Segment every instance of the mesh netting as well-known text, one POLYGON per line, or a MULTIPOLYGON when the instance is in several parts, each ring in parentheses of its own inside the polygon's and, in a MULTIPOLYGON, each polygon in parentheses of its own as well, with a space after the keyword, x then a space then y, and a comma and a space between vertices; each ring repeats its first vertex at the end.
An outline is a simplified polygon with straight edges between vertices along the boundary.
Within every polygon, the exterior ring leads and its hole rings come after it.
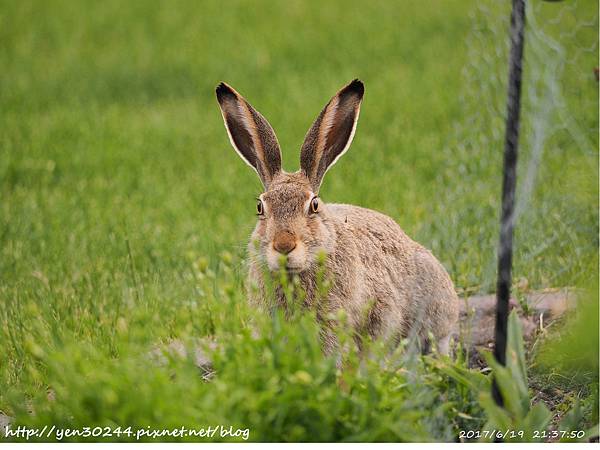
MULTIPOLYGON (((514 280, 518 286, 529 288, 562 287, 587 284, 595 275, 598 243, 597 185, 598 179, 598 85, 596 76, 598 41, 598 11, 596 3, 579 1, 549 2, 535 0, 528 3, 525 43, 515 234, 514 280)), ((468 63, 463 70, 463 91, 459 93, 464 113, 456 120, 455 131, 445 150, 454 156, 446 174, 446 198, 434 213, 445 218, 444 227, 456 225, 452 242, 435 243, 440 247, 452 246, 447 253, 457 255, 454 263, 459 264, 462 246, 474 245, 481 249, 478 261, 468 261, 475 266, 469 279, 458 280, 458 286, 469 291, 489 292, 495 289, 496 254, 506 110, 510 15, 510 2, 484 0, 470 14, 472 27, 468 41, 468 63), (457 211, 447 207, 457 198, 467 198, 470 209, 457 211), (458 227, 460 216, 470 218, 468 227, 458 227)))

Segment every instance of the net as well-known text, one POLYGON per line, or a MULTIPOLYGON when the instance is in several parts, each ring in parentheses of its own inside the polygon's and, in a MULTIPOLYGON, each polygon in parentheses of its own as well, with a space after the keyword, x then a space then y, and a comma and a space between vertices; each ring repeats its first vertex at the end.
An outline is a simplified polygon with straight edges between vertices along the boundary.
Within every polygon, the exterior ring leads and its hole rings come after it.
MULTIPOLYGON (((528 2, 523 73, 521 123, 517 187, 513 280, 516 288, 535 289, 588 285, 597 275, 598 223, 598 84, 597 80, 598 20, 598 5, 589 1, 547 2, 537 0, 528 2)), ((467 43, 468 63, 462 71, 463 88, 459 95, 464 112, 456 120, 454 132, 445 149, 452 157, 444 177, 446 198, 431 213, 444 218, 442 226, 451 228, 452 238, 434 244, 442 254, 454 255, 449 264, 463 293, 495 291, 496 251, 498 238, 507 88, 510 15, 510 2, 484 0, 470 13, 471 29, 467 43), (459 198, 470 207, 457 210, 451 207, 459 198), (479 248, 477 253, 465 251, 467 246, 479 248), (456 270, 469 263, 471 270, 456 270)))

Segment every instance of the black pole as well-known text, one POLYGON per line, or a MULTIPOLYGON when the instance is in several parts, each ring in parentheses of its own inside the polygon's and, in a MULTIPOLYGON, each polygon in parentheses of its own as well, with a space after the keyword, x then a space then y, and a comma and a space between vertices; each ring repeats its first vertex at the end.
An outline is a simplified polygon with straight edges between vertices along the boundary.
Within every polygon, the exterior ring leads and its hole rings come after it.
MULTIPOLYGON (((498 255, 497 304, 495 332, 495 342, 494 355, 499 364, 506 365, 507 326, 510 292, 512 280, 512 245, 513 237, 515 193, 519 132, 522 64, 524 40, 525 12, 525 0, 513 0, 512 5, 510 38, 511 42, 509 65, 506 129, 505 134, 503 181, 502 194, 502 206, 498 255)), ((494 379, 492 390, 493 397, 498 405, 503 406, 503 400, 494 379)))

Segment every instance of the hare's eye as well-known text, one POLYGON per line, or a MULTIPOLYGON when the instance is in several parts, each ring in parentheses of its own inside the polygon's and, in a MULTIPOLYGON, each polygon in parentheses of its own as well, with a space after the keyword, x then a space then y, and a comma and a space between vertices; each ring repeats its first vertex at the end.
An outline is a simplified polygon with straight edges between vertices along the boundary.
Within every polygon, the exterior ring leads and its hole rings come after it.
POLYGON ((314 197, 311 201, 310 205, 310 209, 312 213, 317 213, 319 210, 319 201, 317 197, 314 197))
POLYGON ((263 215, 264 213, 264 209, 262 201, 259 199, 257 202, 256 209, 257 207, 257 214, 259 215, 263 215))

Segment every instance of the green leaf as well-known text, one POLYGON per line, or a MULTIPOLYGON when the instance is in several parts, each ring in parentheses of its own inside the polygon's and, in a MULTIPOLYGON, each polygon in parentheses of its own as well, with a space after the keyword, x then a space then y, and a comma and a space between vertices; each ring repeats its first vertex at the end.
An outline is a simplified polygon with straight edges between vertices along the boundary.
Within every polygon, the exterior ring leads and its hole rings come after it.
POLYGON ((549 423, 553 415, 543 402, 539 402, 532 407, 527 415, 523 421, 524 427, 525 430, 530 432, 531 437, 533 430, 545 430, 549 423))

